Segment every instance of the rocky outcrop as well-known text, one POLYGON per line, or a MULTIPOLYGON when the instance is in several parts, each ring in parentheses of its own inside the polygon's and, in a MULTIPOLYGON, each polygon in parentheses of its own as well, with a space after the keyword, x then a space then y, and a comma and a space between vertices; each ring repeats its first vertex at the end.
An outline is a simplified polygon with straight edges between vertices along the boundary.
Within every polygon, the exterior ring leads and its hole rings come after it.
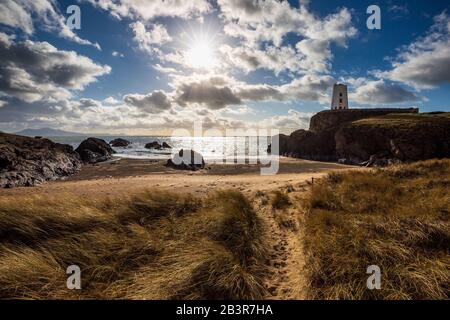
POLYGON ((157 150, 165 148, 169 149, 173 148, 170 145, 165 142, 162 142, 162 144, 156 141, 152 141, 154 142, 147 143, 145 146, 145 148, 150 149, 157 149, 157 150))
POLYGON ((162 148, 162 146, 159 142, 155 141, 148 143, 145 145, 146 150, 147 149, 157 149, 157 150, 162 148))
POLYGON ((130 141, 120 138, 118 138, 111 141, 110 140, 110 145, 113 147, 126 147, 130 145, 131 143, 130 141))
POLYGON ((298 130, 289 135, 279 135, 279 154, 281 155, 315 160, 330 161, 338 161, 342 163, 368 165, 385 165, 402 161, 411 161, 424 159, 450 157, 449 145, 450 137, 450 117, 449 113, 425 114, 418 114, 416 109, 352 109, 350 110, 328 111, 321 112, 312 117, 309 130, 298 130))
POLYGON ((55 143, 47 139, 27 137, 3 133, 0 133, 0 187, 8 187, 33 186, 40 184, 46 181, 66 177, 75 173, 81 168, 81 162, 78 154, 74 152, 72 146, 55 143))
POLYGON ((392 163, 398 161, 415 161, 436 158, 450 157, 450 116, 421 114, 414 116, 391 115, 360 120, 345 124, 336 132, 335 139, 337 156, 350 162, 368 165, 380 165, 392 163))
POLYGON ((112 156, 115 152, 107 142, 101 139, 91 137, 83 141, 75 151, 80 155, 81 159, 84 163, 94 164, 98 162, 106 161, 112 158, 112 156))
MULTIPOLYGON (((294 132, 289 136, 282 134, 278 136, 279 142, 279 154, 284 156, 314 160, 323 161, 333 161, 337 160, 335 152, 335 146, 333 138, 334 136, 334 130, 327 130, 317 133, 312 131, 300 129, 294 132)), ((272 148, 271 145, 267 152, 272 152, 272 148)))
POLYGON ((180 151, 167 161, 166 166, 176 169, 183 170, 190 170, 194 171, 205 168, 205 162, 203 156, 199 153, 193 150, 187 150, 181 149, 180 151))

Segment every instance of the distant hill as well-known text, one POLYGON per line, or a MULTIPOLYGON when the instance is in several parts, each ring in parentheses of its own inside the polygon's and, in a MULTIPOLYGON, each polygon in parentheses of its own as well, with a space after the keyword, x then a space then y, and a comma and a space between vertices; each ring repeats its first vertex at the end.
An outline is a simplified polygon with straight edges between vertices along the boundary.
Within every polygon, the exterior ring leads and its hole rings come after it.
POLYGON ((66 131, 57 129, 47 128, 42 128, 38 129, 26 129, 16 133, 15 134, 24 136, 28 136, 32 137, 37 136, 47 137, 58 136, 80 136, 84 135, 80 133, 66 131))

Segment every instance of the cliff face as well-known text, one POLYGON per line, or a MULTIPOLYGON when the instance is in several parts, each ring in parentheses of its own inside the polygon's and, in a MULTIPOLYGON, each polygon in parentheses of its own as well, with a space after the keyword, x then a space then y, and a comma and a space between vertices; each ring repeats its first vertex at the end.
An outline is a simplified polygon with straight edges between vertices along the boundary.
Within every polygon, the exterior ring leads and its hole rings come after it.
POLYGON ((409 161, 433 158, 450 157, 450 114, 446 113, 434 114, 418 114, 416 109, 354 109, 352 110, 330 111, 323 111, 312 117, 309 130, 297 130, 289 136, 280 135, 280 155, 316 160, 329 161, 341 161, 347 163, 371 165, 372 164, 386 164, 393 161, 409 161))
POLYGON ((0 187, 34 186, 48 180, 52 180, 73 174, 79 170, 81 166, 81 162, 78 154, 74 152, 72 146, 55 143, 47 139, 32 138, 4 133, 0 133, 0 187))
POLYGON ((337 160, 336 156, 334 139, 335 129, 318 132, 300 129, 294 132, 289 136, 283 135, 279 135, 279 145, 280 155, 313 160, 329 161, 333 161, 337 160))
POLYGON ((395 114, 364 119, 348 123, 342 126, 335 134, 336 150, 338 158, 350 159, 350 162, 357 163, 369 160, 372 155, 377 159, 396 159, 402 161, 412 161, 423 160, 433 158, 441 158, 450 157, 450 113, 437 115, 430 114, 412 115, 401 115, 395 114))

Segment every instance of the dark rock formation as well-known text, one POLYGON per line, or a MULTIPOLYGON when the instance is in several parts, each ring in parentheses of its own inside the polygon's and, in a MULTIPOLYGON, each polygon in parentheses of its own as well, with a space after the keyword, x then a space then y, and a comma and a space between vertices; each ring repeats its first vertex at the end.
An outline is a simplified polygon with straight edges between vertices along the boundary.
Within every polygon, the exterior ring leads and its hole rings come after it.
POLYGON ((155 141, 146 144, 145 147, 145 148, 150 149, 161 149, 162 147, 162 146, 159 142, 155 141))
MULTIPOLYGON (((300 129, 294 132, 290 136, 282 135, 284 134, 279 135, 279 154, 286 156, 313 160, 330 161, 336 161, 335 148, 333 138, 334 134, 334 130, 326 130, 326 131, 317 133, 312 131, 300 129)), ((272 152, 272 146, 270 146, 269 152, 272 152)))
POLYGON ((327 111, 321 112, 312 117, 309 130, 297 130, 289 136, 279 134, 279 154, 289 156, 314 160, 331 161, 338 161, 342 163, 380 166, 403 161, 410 161, 433 158, 450 157, 450 117, 449 113, 418 114, 416 109, 349 109, 351 110, 327 111))
POLYGON ((415 161, 436 158, 450 157, 450 115, 433 115, 425 114, 408 116, 392 114, 386 116, 363 119, 345 124, 336 132, 335 139, 337 157, 350 160, 353 164, 366 162, 365 165, 379 165, 388 164, 397 161, 415 161))
POLYGON ((181 149, 180 151, 167 161, 166 166, 176 169, 183 170, 190 170, 195 171, 199 169, 203 169, 205 166, 205 162, 203 156, 199 153, 193 150, 187 150, 181 149))
POLYGON ((91 137, 83 141, 75 151, 79 154, 83 162, 93 164, 99 162, 106 161, 112 158, 112 156, 115 152, 108 143, 101 139, 91 137))
POLYGON ((145 148, 150 149, 157 149, 157 150, 165 148, 171 149, 172 147, 168 144, 166 142, 162 142, 162 144, 156 141, 152 141, 154 142, 148 143, 145 146, 145 148))
POLYGON ((72 146, 55 143, 47 139, 27 137, 3 133, 0 133, 0 187, 34 186, 49 180, 53 180, 71 175, 78 171, 81 167, 81 162, 78 154, 74 152, 72 146))
POLYGON ((126 147, 130 145, 131 143, 130 141, 120 138, 118 138, 111 141, 110 140, 110 145, 114 147, 126 147))

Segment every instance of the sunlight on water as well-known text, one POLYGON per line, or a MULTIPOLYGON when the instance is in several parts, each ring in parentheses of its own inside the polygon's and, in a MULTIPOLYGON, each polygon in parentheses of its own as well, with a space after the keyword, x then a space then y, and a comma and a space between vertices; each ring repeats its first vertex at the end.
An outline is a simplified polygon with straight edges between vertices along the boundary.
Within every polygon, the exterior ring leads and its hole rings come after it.
MULTIPOLYGON (((263 157, 267 155, 267 149, 271 137, 174 137, 148 136, 129 136, 127 137, 121 137, 131 142, 131 145, 125 148, 113 148, 117 153, 115 156, 127 158, 140 159, 167 159, 171 157, 172 153, 176 153, 181 149, 192 149, 199 152, 204 156, 205 160, 212 160, 228 158, 240 159, 244 158, 251 159, 258 157, 263 157), (172 149, 163 149, 159 150, 153 149, 146 149, 145 144, 155 141, 160 143, 165 142, 172 146, 172 149)), ((75 148, 87 137, 73 137, 49 137, 53 141, 70 145, 75 148)), ((99 136, 98 137, 108 142, 120 136, 99 136)))

